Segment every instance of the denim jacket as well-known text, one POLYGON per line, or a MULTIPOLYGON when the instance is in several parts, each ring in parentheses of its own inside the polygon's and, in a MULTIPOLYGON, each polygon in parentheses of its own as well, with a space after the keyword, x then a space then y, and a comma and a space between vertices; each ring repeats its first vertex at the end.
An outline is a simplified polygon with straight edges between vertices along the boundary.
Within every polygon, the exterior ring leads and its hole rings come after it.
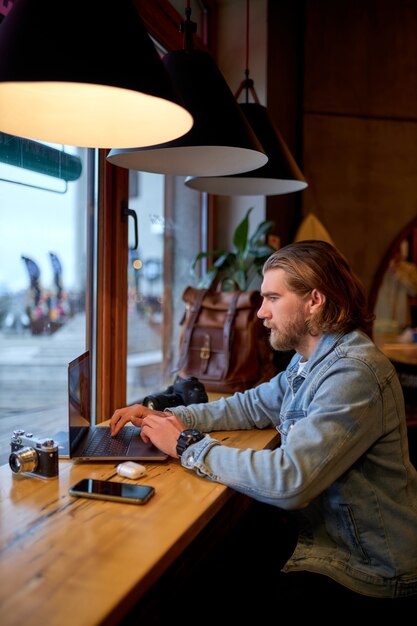
POLYGON ((400 597, 417 593, 417 472, 409 460, 403 393, 392 364, 363 332, 355 331, 345 335, 328 334, 323 336, 299 375, 300 355, 296 353, 285 371, 258 387, 215 402, 170 408, 188 427, 205 431, 277 427, 282 443, 274 450, 237 449, 225 446, 208 435, 188 448, 182 455, 181 462, 184 467, 263 502, 294 512, 299 528, 299 539, 295 550, 283 571, 306 570, 326 575, 354 591, 376 597, 400 597))

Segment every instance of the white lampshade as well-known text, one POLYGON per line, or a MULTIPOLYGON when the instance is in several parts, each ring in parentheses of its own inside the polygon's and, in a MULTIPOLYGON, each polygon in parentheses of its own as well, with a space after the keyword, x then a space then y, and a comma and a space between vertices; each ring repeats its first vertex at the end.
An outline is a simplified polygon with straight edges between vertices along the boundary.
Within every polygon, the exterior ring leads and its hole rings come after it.
POLYGON ((268 157, 268 162, 262 167, 252 171, 225 176, 204 176, 196 177, 190 176, 186 178, 185 184, 192 189, 218 195, 276 195, 290 193, 302 190, 308 186, 306 180, 298 167, 281 135, 271 122, 266 108, 258 103, 241 103, 240 106, 247 119, 262 145, 268 157))

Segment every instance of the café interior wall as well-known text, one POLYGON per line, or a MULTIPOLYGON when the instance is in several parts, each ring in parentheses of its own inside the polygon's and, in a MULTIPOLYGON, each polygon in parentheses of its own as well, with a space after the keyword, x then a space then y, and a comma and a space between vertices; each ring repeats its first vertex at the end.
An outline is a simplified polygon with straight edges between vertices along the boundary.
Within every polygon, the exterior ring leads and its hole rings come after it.
POLYGON ((407 0, 394 4, 388 0, 342 0, 336 3, 325 0, 307 0, 305 7, 303 127, 303 171, 310 185, 303 193, 303 215, 313 212, 328 230, 335 244, 347 257, 369 292, 372 288, 379 267, 392 242, 407 224, 417 216, 417 40, 417 3, 407 0))
MULTIPOLYGON (((216 197, 216 246, 228 245, 234 228, 249 206, 256 206, 250 219, 253 226, 265 217, 265 207, 276 206, 271 215, 283 231, 282 243, 288 243, 298 221, 313 212, 328 230, 335 244, 347 257, 370 293, 380 265, 395 238, 407 224, 417 217, 417 37, 417 3, 407 0, 394 5, 388 0, 341 0, 337 3, 326 0, 296 0, 290 4, 263 0, 250 3, 251 19, 249 68, 261 103, 269 107, 310 186, 300 193, 268 197, 216 197), (299 204, 300 212, 287 229, 283 226, 284 212, 292 213, 291 201, 299 204), (284 85, 285 71, 287 65, 290 79, 284 85), (296 144, 296 132, 302 140, 296 144)), ((232 91, 236 91, 244 76, 245 54, 245 0, 221 0, 219 4, 218 63, 232 91)))

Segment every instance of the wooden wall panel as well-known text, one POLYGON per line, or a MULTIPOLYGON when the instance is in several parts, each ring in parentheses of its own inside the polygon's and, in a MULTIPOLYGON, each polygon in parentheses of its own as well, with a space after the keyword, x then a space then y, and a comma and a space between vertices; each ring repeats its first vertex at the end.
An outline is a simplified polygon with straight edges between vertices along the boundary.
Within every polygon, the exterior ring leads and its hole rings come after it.
MULTIPOLYGON (((266 104, 271 121, 279 130, 300 169, 304 172, 302 159, 303 65, 303 48, 304 0, 294 0, 283 2, 269 0, 267 22, 268 29, 267 100, 266 104)), ((280 237, 281 245, 286 245, 293 240, 300 222, 303 191, 289 194, 266 196, 266 218, 275 222, 274 233, 280 237)))
POLYGON ((306 5, 304 106, 306 111, 329 112, 362 116, 416 118, 417 111, 417 3, 413 0, 402 0, 398 2, 386 0, 309 0, 306 5))
POLYGON ((407 0, 395 3, 389 0, 305 0, 303 128, 303 170, 310 187, 302 193, 302 215, 313 211, 323 223, 338 246, 345 254, 369 291, 388 248, 398 234, 417 214, 417 1, 407 0))
POLYGON ((369 290, 380 262, 394 237, 417 213, 417 123, 342 117, 306 115, 304 122, 304 173, 311 186, 303 192, 303 207, 305 214, 311 211, 320 219, 329 232, 335 244, 348 258, 365 285, 369 290))

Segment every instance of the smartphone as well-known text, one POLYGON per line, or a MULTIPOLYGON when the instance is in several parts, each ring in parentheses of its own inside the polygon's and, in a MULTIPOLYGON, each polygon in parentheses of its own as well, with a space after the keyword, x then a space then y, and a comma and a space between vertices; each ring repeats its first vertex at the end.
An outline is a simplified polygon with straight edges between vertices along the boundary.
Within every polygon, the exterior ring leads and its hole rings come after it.
POLYGON ((69 494, 75 496, 119 502, 138 504, 144 504, 155 494, 155 488, 151 486, 101 480, 85 478, 69 488, 69 494))

